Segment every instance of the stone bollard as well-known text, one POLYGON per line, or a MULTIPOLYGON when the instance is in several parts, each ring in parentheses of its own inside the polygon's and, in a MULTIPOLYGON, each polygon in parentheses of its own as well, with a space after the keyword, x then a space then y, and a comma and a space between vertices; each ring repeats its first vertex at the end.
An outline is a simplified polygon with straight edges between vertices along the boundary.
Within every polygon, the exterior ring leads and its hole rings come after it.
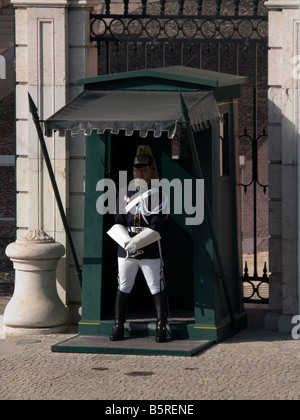
POLYGON ((63 332, 67 330, 68 311, 58 296, 56 285, 56 270, 59 259, 64 255, 65 250, 63 245, 54 241, 55 240, 40 230, 32 230, 24 237, 8 245, 6 249, 6 255, 13 261, 15 272, 15 287, 13 295, 4 312, 4 332, 11 334, 46 334, 63 332))

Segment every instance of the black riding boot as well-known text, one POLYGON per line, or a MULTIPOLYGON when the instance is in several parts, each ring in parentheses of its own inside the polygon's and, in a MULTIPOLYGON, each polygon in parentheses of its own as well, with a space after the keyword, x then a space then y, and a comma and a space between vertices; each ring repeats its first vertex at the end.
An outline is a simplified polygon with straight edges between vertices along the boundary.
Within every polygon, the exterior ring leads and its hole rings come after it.
POLYGON ((156 312, 157 318, 156 337, 156 341, 159 342, 165 342, 167 339, 167 310, 165 297, 164 292, 160 292, 160 293, 153 295, 156 312))
POLYGON ((111 341, 119 341, 124 339, 124 323, 126 319, 126 316, 128 301, 129 294, 122 292, 118 289, 117 292, 115 304, 115 324, 112 330, 112 332, 110 338, 111 341))

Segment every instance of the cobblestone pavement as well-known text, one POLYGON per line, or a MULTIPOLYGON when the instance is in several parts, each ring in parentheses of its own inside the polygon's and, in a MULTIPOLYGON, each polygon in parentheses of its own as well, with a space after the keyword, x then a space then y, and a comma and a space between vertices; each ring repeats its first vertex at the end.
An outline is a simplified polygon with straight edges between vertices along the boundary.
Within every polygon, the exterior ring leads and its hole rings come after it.
POLYGON ((300 400, 300 341, 292 339, 291 335, 268 331, 263 328, 264 315, 268 310, 268 305, 247 304, 248 328, 228 340, 212 346, 194 357, 120 355, 104 354, 79 354, 51 352, 51 346, 72 337, 77 334, 77 329, 74 325, 65 334, 5 336, 3 329, 3 316, 4 310, 12 294, 13 284, 13 271, 9 269, 4 277, 0 274, 2 289, 0 297, 0 400, 161 400, 268 400, 300 400))
POLYGON ((269 332, 263 329, 249 328, 222 343, 215 345, 193 357, 154 356, 77 354, 51 352, 50 346, 74 335, 75 331, 69 333, 44 336, 22 336, 0 339, 0 400, 170 400, 277 400, 298 400, 300 396, 300 342, 285 334, 269 332))

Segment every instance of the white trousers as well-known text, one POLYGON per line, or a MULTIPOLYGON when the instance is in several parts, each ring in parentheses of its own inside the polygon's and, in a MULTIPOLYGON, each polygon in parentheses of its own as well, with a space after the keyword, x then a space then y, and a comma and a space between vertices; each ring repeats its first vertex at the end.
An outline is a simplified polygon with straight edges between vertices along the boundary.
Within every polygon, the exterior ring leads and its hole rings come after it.
POLYGON ((125 293, 131 293, 139 268, 141 269, 146 281, 150 291, 152 295, 159 293, 164 290, 164 286, 161 282, 161 263, 160 259, 141 259, 129 258, 127 259, 118 257, 118 280, 119 290, 125 293))

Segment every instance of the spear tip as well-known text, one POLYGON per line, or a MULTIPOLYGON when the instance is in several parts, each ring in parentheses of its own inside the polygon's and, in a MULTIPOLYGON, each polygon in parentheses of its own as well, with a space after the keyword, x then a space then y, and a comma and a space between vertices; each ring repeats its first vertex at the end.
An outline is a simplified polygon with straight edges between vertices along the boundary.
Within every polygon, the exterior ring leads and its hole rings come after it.
POLYGON ((181 110, 183 116, 186 121, 189 121, 189 114, 187 106, 185 102, 181 93, 180 94, 181 110))
POLYGON ((29 108, 30 112, 33 114, 37 112, 37 108, 29 92, 28 92, 29 108))

